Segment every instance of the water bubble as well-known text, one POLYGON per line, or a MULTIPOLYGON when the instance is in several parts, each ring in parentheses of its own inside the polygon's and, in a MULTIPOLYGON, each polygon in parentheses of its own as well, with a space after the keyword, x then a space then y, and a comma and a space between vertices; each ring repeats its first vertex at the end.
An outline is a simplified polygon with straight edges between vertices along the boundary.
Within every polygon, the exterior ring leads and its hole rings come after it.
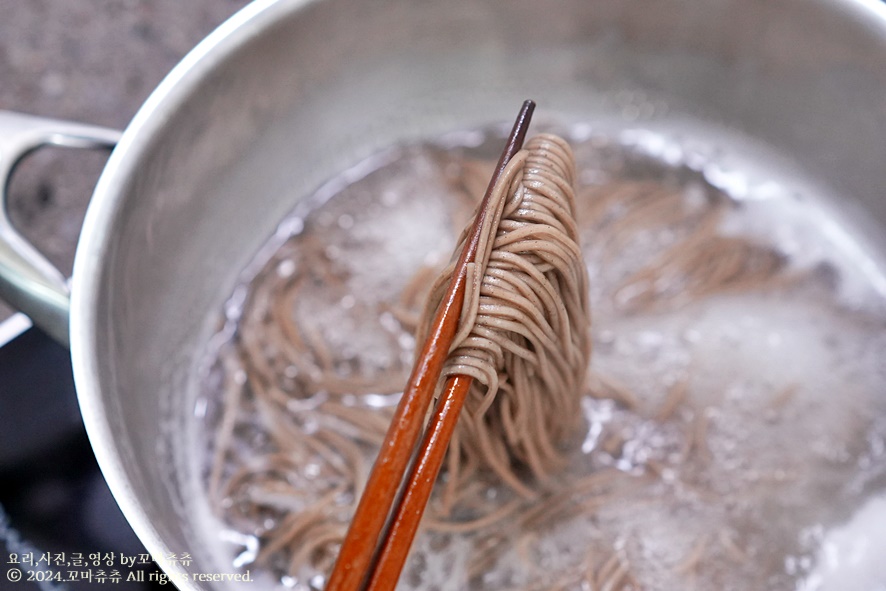
POLYGON ((278 264, 277 269, 277 275, 281 278, 288 278, 292 276, 295 272, 296 266, 295 262, 291 259, 285 259, 278 264))
POLYGON ((338 226, 343 229, 351 229, 354 225, 354 219, 352 215, 348 214, 344 214, 338 217, 338 226))
POLYGON ((197 398, 195 404, 193 413, 196 418, 201 419, 205 417, 208 406, 208 399, 202 396, 197 398))
POLYGON ((231 543, 245 548, 236 557, 231 564, 237 568, 253 563, 257 558, 259 549, 259 541, 257 537, 253 535, 248 535, 229 529, 222 529, 219 535, 220 541, 231 543))
POLYGON ((346 310, 352 309, 355 305, 357 300, 353 295, 349 294, 341 298, 339 302, 340 307, 346 310))
POLYGON ((298 235, 302 233, 305 227, 304 219, 299 216, 292 216, 285 219, 278 227, 276 232, 276 236, 281 239, 287 239, 298 235))

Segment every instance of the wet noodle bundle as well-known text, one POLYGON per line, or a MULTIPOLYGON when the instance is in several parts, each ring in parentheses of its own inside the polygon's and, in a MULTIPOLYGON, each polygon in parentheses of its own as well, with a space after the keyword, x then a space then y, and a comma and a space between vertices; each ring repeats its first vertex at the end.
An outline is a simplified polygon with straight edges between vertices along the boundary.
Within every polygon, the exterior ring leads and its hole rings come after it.
MULTIPOLYGON (((564 463, 557 448, 570 435, 574 435, 581 421, 580 402, 590 353, 587 273, 578 239, 573 188, 575 169, 573 154, 565 140, 550 134, 535 136, 517 153, 494 189, 480 237, 476 262, 469 265, 466 295, 459 329, 443 375, 468 375, 475 379, 449 452, 448 499, 475 468, 490 469, 521 494, 531 498, 535 493, 521 481, 515 470, 526 466, 539 481, 564 463)), ((435 282, 418 332, 421 339, 451 277, 453 264, 435 282)), ((466 228, 455 251, 459 253, 468 234, 466 228)))

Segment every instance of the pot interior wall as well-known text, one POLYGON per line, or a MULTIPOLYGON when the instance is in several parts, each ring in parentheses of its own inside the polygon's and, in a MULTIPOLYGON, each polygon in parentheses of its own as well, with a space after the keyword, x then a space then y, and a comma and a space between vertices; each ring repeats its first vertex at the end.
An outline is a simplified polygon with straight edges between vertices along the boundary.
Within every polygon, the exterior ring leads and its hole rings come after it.
POLYGON ((90 237, 104 257, 81 297, 96 320, 94 335, 74 335, 74 346, 93 348, 98 360, 98 383, 80 383, 81 395, 105 407, 122 467, 107 479, 128 482, 115 488, 129 517, 155 530, 170 552, 189 552, 198 557, 188 570, 211 573, 192 529, 187 491, 195 466, 175 448, 191 445, 194 397, 188 386, 209 326, 244 266, 294 204, 328 178, 382 146, 512 118, 524 98, 536 99, 540 116, 597 123, 635 118, 631 100, 666 105, 652 110, 637 126, 654 123, 680 129, 686 120, 707 121, 763 141, 852 202, 861 203, 878 222, 886 221, 886 166, 886 17, 861 4, 800 0, 756 2, 713 0, 701 3, 672 0, 543 3, 527 0, 434 3, 393 0, 360 4, 338 0, 307 3, 283 0, 236 17, 241 25, 201 47, 148 104, 128 132, 124 147, 114 156, 95 199, 112 202, 108 235, 90 237))

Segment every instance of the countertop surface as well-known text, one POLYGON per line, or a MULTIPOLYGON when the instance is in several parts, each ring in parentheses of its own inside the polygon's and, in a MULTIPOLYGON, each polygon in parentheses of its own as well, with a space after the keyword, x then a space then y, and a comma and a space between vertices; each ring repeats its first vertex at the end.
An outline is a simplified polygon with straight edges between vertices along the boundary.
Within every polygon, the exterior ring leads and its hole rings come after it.
MULTIPOLYGON (((217 26, 249 2, 245 0, 0 0, 0 109, 9 110, 123 129, 159 82, 182 57, 217 26)), ((69 275, 85 209, 108 154, 98 151, 44 149, 25 159, 12 177, 8 207, 13 224, 63 271, 69 275)), ((0 301, 0 321, 12 312, 0 301)))

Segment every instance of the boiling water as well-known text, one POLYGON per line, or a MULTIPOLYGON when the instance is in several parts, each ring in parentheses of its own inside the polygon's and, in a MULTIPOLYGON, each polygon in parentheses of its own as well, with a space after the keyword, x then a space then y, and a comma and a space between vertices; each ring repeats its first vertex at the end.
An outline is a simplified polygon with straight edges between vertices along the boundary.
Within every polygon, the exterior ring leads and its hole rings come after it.
MULTIPOLYGON (((571 464, 550 483, 539 484, 539 501, 522 503, 491 477, 476 482, 477 505, 450 516, 455 522, 484 516, 505 505, 517 508, 508 516, 464 534, 425 528, 418 537, 401 581, 400 589, 561 589, 886 590, 886 569, 878 554, 886 542, 886 292, 883 268, 824 203, 797 189, 798 181, 730 172, 714 154, 703 154, 672 138, 646 131, 599 132, 581 125, 560 131, 574 146, 579 172, 578 215, 592 286, 593 333, 592 380, 582 405, 586 421, 581 437, 564 444, 571 464), (654 275, 650 283, 627 281, 677 244, 705 212, 720 207, 714 234, 750 243, 777 262, 771 276, 748 285, 692 293, 680 290, 687 278, 654 275), (625 180, 656 185, 677 194, 685 215, 665 224, 649 217, 625 227, 616 224, 631 212, 618 202, 601 211, 594 202, 625 180)), ((262 465, 281 449, 269 428, 268 408, 284 409, 286 427, 297 438, 336 428, 346 438, 355 437, 353 424, 322 412, 330 402, 387 418, 397 398, 395 385, 404 383, 415 348, 410 326, 429 280, 417 274, 444 264, 488 177, 501 134, 489 130, 453 134, 432 143, 390 149, 334 179, 284 221, 230 298, 201 370, 198 401, 206 450, 203 480, 233 566, 261 571, 267 585, 320 590, 359 489, 329 465, 336 460, 315 451, 296 456, 301 463, 262 465), (305 364, 290 364, 273 338, 250 346, 271 360, 265 371, 278 374, 279 384, 262 385, 280 396, 276 406, 257 403, 247 373, 258 370, 236 354, 250 324, 273 321, 273 300, 303 275, 298 294, 283 306, 303 329, 305 364), (295 515, 324 498, 323 526, 329 539, 295 564, 291 556, 305 543, 275 544, 295 515), (351 393, 330 387, 307 392, 305 384, 326 383, 321 372, 358 385, 351 393), (237 412, 225 412, 225 401, 237 400, 237 412)), ((378 449, 364 440, 356 448, 367 467, 378 449)))

